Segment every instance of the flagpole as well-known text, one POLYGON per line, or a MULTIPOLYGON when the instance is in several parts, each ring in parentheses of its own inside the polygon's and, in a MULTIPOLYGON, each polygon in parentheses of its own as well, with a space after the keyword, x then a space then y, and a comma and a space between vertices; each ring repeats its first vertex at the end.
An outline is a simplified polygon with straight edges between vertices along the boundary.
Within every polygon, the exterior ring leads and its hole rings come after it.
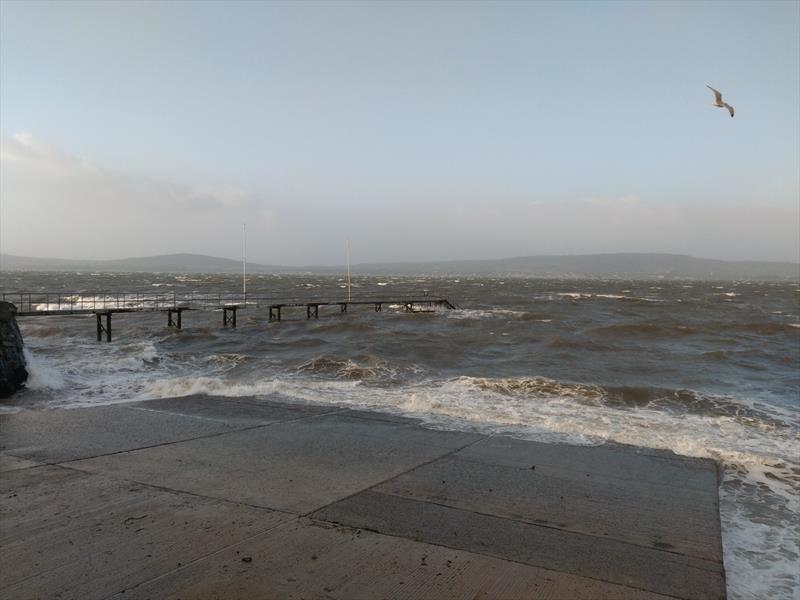
POLYGON ((242 275, 243 297, 243 301, 246 307, 246 244, 246 223, 242 223, 242 275))
POLYGON ((350 257, 350 241, 351 240, 347 239, 346 244, 347 268, 347 282, 348 298, 348 302, 351 301, 351 280, 350 257))

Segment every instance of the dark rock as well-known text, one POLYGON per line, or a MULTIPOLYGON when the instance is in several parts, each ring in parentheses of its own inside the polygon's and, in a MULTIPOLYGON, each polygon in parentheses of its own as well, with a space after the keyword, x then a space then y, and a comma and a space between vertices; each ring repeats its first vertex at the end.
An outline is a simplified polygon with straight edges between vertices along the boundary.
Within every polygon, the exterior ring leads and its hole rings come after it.
POLYGON ((10 396, 23 386, 28 377, 28 373, 26 369, 26 363, 23 353, 23 340, 15 318, 17 310, 13 304, 0 301, 0 398, 5 398, 10 396))

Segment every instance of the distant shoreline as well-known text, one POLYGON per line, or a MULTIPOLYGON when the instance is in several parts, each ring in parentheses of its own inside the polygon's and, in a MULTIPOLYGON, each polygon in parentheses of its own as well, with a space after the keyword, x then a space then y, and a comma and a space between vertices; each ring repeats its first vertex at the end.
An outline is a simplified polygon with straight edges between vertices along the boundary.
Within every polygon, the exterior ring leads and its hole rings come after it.
MULTIPOLYGON (((760 261, 728 261, 669 254, 620 254, 532 256, 490 260, 466 260, 423 262, 368 263, 353 265, 351 269, 354 275, 401 276, 455 276, 588 279, 699 280, 714 281, 739 280, 800 281, 800 263, 760 261)), ((109 260, 76 260, 4 255, 0 258, 0 271, 140 273, 242 274, 242 262, 231 259, 193 254, 171 254, 147 257, 109 260)), ((289 274, 338 275, 344 272, 345 266, 315 266, 299 267, 246 263, 247 274, 289 274)))

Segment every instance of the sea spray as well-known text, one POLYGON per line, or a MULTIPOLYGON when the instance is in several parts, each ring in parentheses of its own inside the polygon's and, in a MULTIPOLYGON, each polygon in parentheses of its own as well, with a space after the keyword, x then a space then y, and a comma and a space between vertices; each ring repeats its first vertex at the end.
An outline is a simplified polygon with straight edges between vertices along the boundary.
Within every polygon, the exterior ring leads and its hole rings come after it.
POLYGON ((26 388, 31 391, 52 390, 61 390, 65 388, 65 380, 62 372, 45 357, 35 355, 27 346, 24 350, 24 354, 28 365, 29 377, 26 383, 26 388))

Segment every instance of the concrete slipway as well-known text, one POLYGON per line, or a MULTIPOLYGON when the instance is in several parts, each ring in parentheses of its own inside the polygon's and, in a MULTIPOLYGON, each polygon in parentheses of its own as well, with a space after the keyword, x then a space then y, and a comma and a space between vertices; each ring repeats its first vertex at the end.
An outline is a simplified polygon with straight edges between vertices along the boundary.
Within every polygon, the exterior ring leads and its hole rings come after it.
POLYGON ((193 396, 69 410, 28 411, 0 416, 0 589, 1 598, 238 599, 529 599, 700 599, 725 597, 718 501, 718 472, 714 462, 622 446, 577 447, 422 428, 413 420, 382 414, 260 400, 193 396))

